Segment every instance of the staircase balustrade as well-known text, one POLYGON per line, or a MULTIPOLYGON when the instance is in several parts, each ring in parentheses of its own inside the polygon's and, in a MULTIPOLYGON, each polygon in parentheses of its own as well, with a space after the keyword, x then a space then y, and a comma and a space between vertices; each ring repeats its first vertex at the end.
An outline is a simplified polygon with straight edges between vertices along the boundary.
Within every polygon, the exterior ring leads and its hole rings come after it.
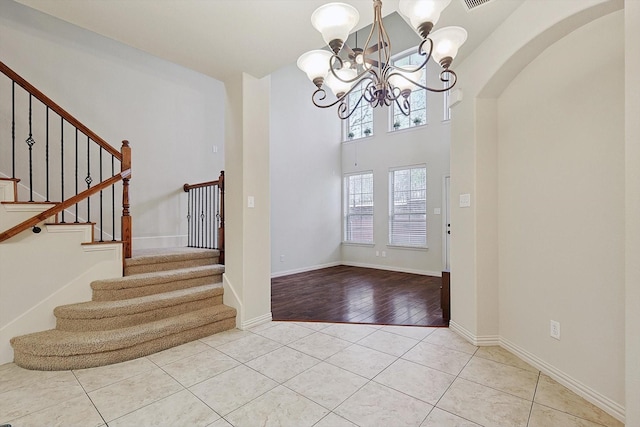
POLYGON ((188 247, 198 248, 217 249, 220 253, 219 260, 220 264, 224 264, 224 171, 221 171, 218 180, 194 184, 184 184, 183 190, 188 193, 187 209, 188 235, 188 247))
MULTIPOLYGON (((15 179, 28 179, 28 183, 19 187, 17 200, 27 199, 31 202, 56 202, 55 206, 45 212, 54 215, 59 214, 59 223, 95 223, 98 241, 122 241, 125 258, 131 258, 131 218, 129 210, 129 183, 131 171, 131 151, 128 141, 123 141, 121 150, 116 149, 6 65, 0 61, 0 77, 6 76, 0 80, 0 176, 15 179), (121 221, 116 220, 120 204, 122 208, 121 221)), ((0 242, 32 227, 43 219, 29 225, 42 215, 36 216, 9 230, 0 232, 0 242)))

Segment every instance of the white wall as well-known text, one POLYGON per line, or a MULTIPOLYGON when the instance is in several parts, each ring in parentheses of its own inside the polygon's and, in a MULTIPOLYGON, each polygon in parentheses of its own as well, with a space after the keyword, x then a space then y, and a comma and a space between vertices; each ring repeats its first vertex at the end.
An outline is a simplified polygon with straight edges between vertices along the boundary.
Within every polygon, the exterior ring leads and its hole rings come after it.
POLYGON ((118 149, 122 139, 129 139, 132 149, 131 210, 133 218, 133 248, 183 245, 186 241, 186 196, 180 189, 185 182, 193 183, 215 179, 224 167, 224 88, 221 82, 92 33, 10 1, 1 1, 0 6, 0 59, 118 149), (213 146, 218 146, 218 153, 213 153, 213 146))
POLYGON ((582 31, 581 27, 622 7, 620 1, 594 0, 547 2, 527 0, 477 49, 457 68, 464 100, 456 109, 452 130, 452 199, 463 193, 471 193, 472 208, 452 208, 452 328, 476 343, 503 345, 618 418, 624 418, 624 324, 620 313, 624 304, 622 266, 624 238, 622 208, 622 84, 605 73, 622 68, 621 37, 622 22, 609 17, 606 23, 595 24, 582 31), (562 341, 549 338, 549 320, 557 315, 562 319, 562 341), (613 50, 614 60, 607 59, 593 61, 593 52, 604 47, 613 50), (590 318, 597 309, 608 318, 596 325, 590 318), (568 40, 580 39, 569 46, 561 39, 577 30, 580 36, 569 36, 568 40), (614 88, 604 101, 599 85, 614 88), (550 95, 545 85, 550 79, 557 90, 550 95), (556 52, 541 65, 531 68, 548 53, 556 52), (591 235, 591 240, 576 231, 576 227, 591 235), (511 83, 519 89, 502 93, 511 83), (558 69, 565 79, 553 80, 558 69), (599 121, 613 113, 614 119, 599 121), (547 282, 532 281, 530 276, 547 282), (567 78, 567 69, 575 74, 567 78), (602 138, 611 148, 602 146, 602 138))
POLYGON ((554 44, 528 65, 511 83, 498 100, 499 268, 500 334, 502 338, 543 360, 561 373, 577 380, 620 405, 624 405, 624 227, 624 84, 623 13, 619 11, 584 26, 554 44), (549 335, 549 319, 561 322, 561 341, 554 340, 549 335), (598 60, 594 61, 593 52, 598 52, 598 60))
MULTIPOLYGON (((374 181, 374 245, 342 244, 342 260, 344 264, 439 276, 443 268, 442 246, 444 209, 442 203, 443 177, 449 173, 450 122, 443 122, 443 94, 427 93, 427 125, 396 131, 389 131, 389 108, 379 108, 374 111, 374 131, 372 136, 342 144, 342 168, 343 174, 367 171, 373 171, 374 181), (403 248, 388 246, 389 194, 389 168, 426 164, 427 172, 427 249, 403 248), (443 214, 434 214, 434 208, 440 208, 443 214), (384 250, 386 257, 381 257, 384 250)), ((439 82, 436 77, 435 64, 429 63, 434 66, 429 68, 429 84, 436 87, 439 82)))
MULTIPOLYGON (((625 235, 625 243, 626 265, 625 269, 626 333, 626 369, 625 373, 626 387, 626 422, 628 426, 640 425, 640 387, 640 370, 638 362, 640 356, 640 278, 640 211, 640 144, 640 96, 625 96, 625 186, 626 190, 625 235)), ((626 0, 625 8, 625 94, 640 94, 640 51, 637 47, 637 40, 640 40, 640 2, 633 0, 626 0)))
POLYGON ((311 95, 315 87, 294 64, 279 70, 271 75, 271 141, 270 145, 271 177, 271 272, 274 276, 288 274, 340 263, 341 180, 340 147, 340 122, 334 109, 319 109, 312 104, 311 95))

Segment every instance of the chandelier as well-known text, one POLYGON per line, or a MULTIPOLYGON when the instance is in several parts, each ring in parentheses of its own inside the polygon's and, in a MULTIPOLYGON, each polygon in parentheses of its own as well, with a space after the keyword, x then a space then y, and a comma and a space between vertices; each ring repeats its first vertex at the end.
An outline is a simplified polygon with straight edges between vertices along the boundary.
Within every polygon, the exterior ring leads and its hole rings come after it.
POLYGON ((457 81, 457 76, 450 66, 460 47, 466 40, 467 32, 461 27, 446 27, 430 33, 442 13, 452 0, 399 0, 399 11, 422 38, 416 52, 421 56, 421 64, 402 67, 393 64, 391 58, 391 42, 382 21, 382 0, 373 0, 374 18, 371 30, 363 48, 349 47, 345 42, 350 32, 358 23, 359 13, 353 6, 343 3, 330 3, 320 7, 311 15, 312 24, 322 35, 330 50, 312 50, 300 56, 297 62, 298 66, 317 87, 312 96, 312 103, 321 109, 338 105, 338 116, 342 119, 348 119, 363 100, 373 107, 396 105, 403 114, 409 116, 411 109, 409 98, 413 90, 424 89, 433 92, 443 92, 453 87, 457 81), (422 84, 427 64, 432 57, 442 68, 438 78, 444 83, 443 88, 433 88, 422 84), (349 95, 357 88, 362 88, 356 101, 348 99, 349 95), (332 102, 327 100, 326 85, 337 98, 332 102))

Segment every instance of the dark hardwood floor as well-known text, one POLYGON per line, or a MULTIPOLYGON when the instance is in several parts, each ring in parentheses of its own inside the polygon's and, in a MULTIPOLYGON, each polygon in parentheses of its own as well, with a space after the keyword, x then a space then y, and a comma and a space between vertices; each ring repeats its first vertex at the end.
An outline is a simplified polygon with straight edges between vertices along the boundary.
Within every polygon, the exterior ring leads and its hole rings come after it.
POLYGON ((440 304, 440 294, 441 278, 405 273, 346 266, 337 266, 323 269, 271 279, 272 289, 272 320, 319 321, 323 322, 429 326, 448 326, 443 319, 440 304))

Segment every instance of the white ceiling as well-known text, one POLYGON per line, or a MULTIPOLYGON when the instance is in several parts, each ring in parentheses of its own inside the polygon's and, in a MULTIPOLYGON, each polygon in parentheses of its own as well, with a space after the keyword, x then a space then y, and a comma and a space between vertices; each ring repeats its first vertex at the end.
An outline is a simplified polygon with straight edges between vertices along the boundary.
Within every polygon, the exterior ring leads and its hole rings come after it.
MULTIPOLYGON (((246 72, 259 78, 296 61, 299 55, 308 50, 323 47, 322 36, 310 25, 310 16, 315 9, 330 0, 15 0, 23 4, 102 35, 221 80, 240 72, 246 72)), ((510 14, 521 4, 523 0, 494 0, 468 12, 462 0, 453 0, 442 16, 437 28, 449 25, 460 25, 469 31, 469 39, 460 52, 457 62, 474 49, 510 14)), ((359 29, 368 25, 373 21, 372 0, 341 0, 354 6, 360 11, 359 29)), ((397 10, 398 0, 383 0, 383 14, 387 15, 397 10)))

